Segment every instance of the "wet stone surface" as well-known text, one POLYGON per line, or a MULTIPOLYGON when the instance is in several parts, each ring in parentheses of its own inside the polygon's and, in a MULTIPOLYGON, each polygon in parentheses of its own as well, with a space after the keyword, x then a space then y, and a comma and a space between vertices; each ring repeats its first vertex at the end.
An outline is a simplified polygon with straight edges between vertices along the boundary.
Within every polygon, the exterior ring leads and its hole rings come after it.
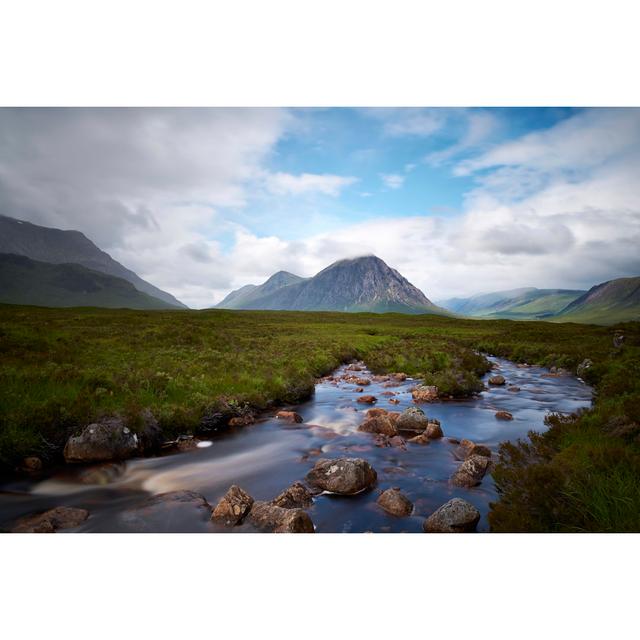
POLYGON ((497 498, 490 470, 474 487, 458 487, 450 481, 464 460, 463 439, 496 452, 501 441, 525 438, 529 429, 544 431, 544 416, 551 411, 571 412, 591 403, 591 389, 572 376, 547 377, 548 370, 538 367, 521 367, 504 360, 491 358, 496 366, 485 379, 499 374, 505 378, 505 385, 490 385, 476 398, 460 401, 432 402, 419 405, 429 420, 438 420, 446 437, 413 444, 409 439, 420 432, 408 433, 403 446, 379 446, 374 439, 387 436, 358 430, 372 407, 401 412, 415 405, 410 391, 419 381, 382 377, 377 379, 359 363, 358 370, 343 367, 317 385, 314 398, 300 405, 280 409, 298 413, 304 422, 276 418, 274 414, 258 417, 255 423, 221 430, 190 450, 149 458, 135 458, 119 463, 115 474, 103 465, 70 465, 59 470, 7 481, 0 488, 0 530, 11 531, 19 519, 63 505, 89 511, 91 516, 69 531, 105 532, 128 531, 255 532, 261 530, 248 516, 232 528, 211 519, 211 511, 234 483, 258 501, 270 503, 296 482, 303 482, 313 495, 303 507, 318 532, 422 532, 424 520, 452 498, 462 498, 481 513, 475 530, 487 532, 489 503, 497 498), (377 471, 375 486, 355 495, 335 495, 310 487, 304 480, 319 459, 363 458, 377 471), (408 516, 390 515, 376 503, 382 492, 395 487, 415 506, 408 516), (360 384, 342 379, 345 374, 370 381, 365 392, 377 398, 376 404, 358 403, 360 384), (514 420, 495 419, 497 411, 509 411, 514 420), (388 395, 390 383, 394 395, 388 395))

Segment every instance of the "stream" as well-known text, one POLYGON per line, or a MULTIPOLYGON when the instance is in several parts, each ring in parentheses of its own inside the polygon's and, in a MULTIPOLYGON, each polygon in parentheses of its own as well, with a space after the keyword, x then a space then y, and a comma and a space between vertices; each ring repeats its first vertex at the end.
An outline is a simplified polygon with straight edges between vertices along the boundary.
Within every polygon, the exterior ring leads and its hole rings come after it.
MULTIPOLYGON (((488 531, 489 503, 498 499, 490 473, 479 486, 469 489, 452 486, 448 481, 461 462, 453 455, 457 447, 447 438, 468 439, 491 448, 495 455, 500 442, 526 437, 529 430, 544 431, 544 416, 551 411, 569 413, 591 404, 592 389, 574 376, 552 374, 542 367, 517 365, 504 359, 489 357, 495 368, 484 378, 500 373, 506 378, 506 386, 490 386, 473 399, 452 400, 419 405, 429 417, 440 420, 445 437, 425 444, 406 442, 406 448, 375 446, 373 434, 357 431, 370 406, 357 403, 356 385, 329 379, 317 383, 314 398, 293 408, 305 419, 302 424, 292 424, 265 414, 253 425, 231 428, 202 443, 194 450, 148 458, 132 459, 121 465, 121 473, 109 484, 85 484, 79 478, 86 467, 64 466, 38 479, 18 478, 0 484, 0 529, 9 529, 19 517, 59 506, 79 507, 89 510, 90 517, 72 532, 175 532, 256 531, 249 523, 229 529, 210 522, 208 511, 188 503, 174 504, 167 508, 136 510, 152 495, 179 490, 190 490, 202 494, 213 507, 233 483, 239 485, 256 500, 271 500, 294 481, 302 480, 319 458, 364 457, 378 473, 377 485, 371 490, 354 496, 318 495, 307 510, 318 532, 421 532, 424 519, 452 497, 461 497, 474 505, 482 514, 477 531, 488 531), (415 504, 413 514, 405 518, 388 515, 375 502, 381 490, 396 486, 415 504), (508 422, 494 417, 497 410, 512 412, 514 419, 508 422), (521 388, 518 392, 508 391, 509 384, 521 388)), ((418 381, 409 379, 393 385, 373 379, 363 392, 378 397, 375 406, 398 412, 414 405, 410 390, 418 381)), ((336 379, 345 373, 345 366, 333 373, 336 379)), ((355 375, 373 378, 366 369, 355 375)))

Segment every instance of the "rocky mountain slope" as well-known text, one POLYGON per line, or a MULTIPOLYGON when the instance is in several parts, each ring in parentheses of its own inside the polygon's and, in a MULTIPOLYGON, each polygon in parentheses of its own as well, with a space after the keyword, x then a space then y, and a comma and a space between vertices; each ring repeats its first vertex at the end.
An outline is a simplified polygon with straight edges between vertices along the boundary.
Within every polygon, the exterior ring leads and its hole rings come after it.
POLYGON ((278 272, 262 285, 233 292, 217 306, 221 308, 322 311, 428 313, 448 314, 445 310, 435 305, 417 288, 406 280, 402 275, 376 256, 366 256, 353 259, 342 260, 332 264, 311 278, 304 279, 286 272, 278 272))
POLYGON ((262 298, 266 297, 284 287, 304 281, 305 279, 285 271, 279 271, 273 275, 261 285, 258 286, 250 284, 232 292, 226 296, 224 300, 217 305, 219 308, 238 309, 255 308, 251 306, 262 298))
POLYGON ((554 317, 554 320, 565 322, 587 322, 599 324, 613 324, 627 321, 640 320, 640 277, 630 277, 611 280, 597 285, 570 303, 554 317))
POLYGON ((120 278, 129 282, 139 291, 164 301, 170 306, 182 308, 187 307, 170 294, 147 282, 115 260, 107 253, 103 251, 79 231, 50 228, 0 215, 0 253, 22 255, 37 261, 55 264, 72 263, 81 265, 89 269, 120 278))

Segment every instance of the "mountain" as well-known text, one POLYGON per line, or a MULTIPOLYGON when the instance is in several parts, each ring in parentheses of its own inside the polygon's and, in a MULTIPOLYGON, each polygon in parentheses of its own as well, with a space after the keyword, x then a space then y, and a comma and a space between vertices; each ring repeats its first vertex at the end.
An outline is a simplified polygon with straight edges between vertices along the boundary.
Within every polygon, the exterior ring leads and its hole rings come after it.
POLYGON ((0 303, 57 307, 92 306, 114 308, 149 309, 175 309, 173 305, 138 290, 127 280, 102 273, 77 264, 55 264, 33 260, 25 256, 12 254, 0 254, 0 303))
POLYGON ((421 291, 406 280, 402 275, 374 255, 352 259, 342 260, 332 264, 311 278, 304 279, 287 272, 278 272, 262 285, 233 292, 217 306, 224 308, 284 310, 367 312, 431 313, 448 314, 445 310, 434 305, 421 291))
POLYGON ((581 290, 547 289, 539 289, 530 287, 476 295, 468 298, 454 298, 438 302, 440 305, 456 314, 487 318, 536 319, 550 318, 559 312, 585 292, 581 290))
POLYGON ((257 308, 250 306, 255 302, 284 287, 304 281, 305 279, 291 273, 284 271, 279 271, 262 284, 258 286, 250 284, 231 292, 216 307, 230 309, 236 309, 257 308))
POLYGON ((493 311, 495 306, 505 301, 535 290, 535 288, 522 288, 510 290, 480 294, 464 298, 453 298, 446 300, 439 301, 436 303, 453 312, 464 315, 483 315, 484 313, 493 311))
POLYGON ((585 322, 599 324, 613 324, 627 321, 640 320, 640 277, 630 277, 611 280, 597 285, 569 304, 552 319, 563 322, 585 322))
POLYGON ((170 294, 147 282, 115 260, 108 254, 100 249, 81 232, 72 230, 63 230, 36 225, 31 223, 0 215, 0 253, 23 255, 34 260, 56 264, 67 263, 75 263, 92 270, 127 280, 139 291, 164 301, 171 306, 182 308, 187 307, 170 294))

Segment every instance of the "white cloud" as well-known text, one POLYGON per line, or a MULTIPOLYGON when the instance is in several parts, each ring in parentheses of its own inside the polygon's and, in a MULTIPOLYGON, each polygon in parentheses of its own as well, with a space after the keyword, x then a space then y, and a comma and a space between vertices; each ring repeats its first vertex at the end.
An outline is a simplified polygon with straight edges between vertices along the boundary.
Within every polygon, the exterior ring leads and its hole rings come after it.
POLYGON ((410 136, 428 137, 440 131, 446 125, 448 109, 442 108, 373 108, 362 110, 368 116, 382 123, 383 131, 388 135, 397 137, 410 136))
POLYGON ((247 201, 249 184, 262 178, 264 163, 292 116, 278 109, 4 109, 0 111, 0 211, 43 225, 79 230, 128 267, 190 305, 211 304, 211 285, 228 286, 231 281, 216 242, 207 240, 221 230, 224 223, 215 211, 219 207, 242 207, 247 201))
POLYGON ((457 175, 468 175, 478 170, 501 166, 525 166, 535 169, 548 171, 559 170, 575 171, 596 166, 630 151, 637 151, 640 134, 640 113, 635 109, 594 109, 581 112, 546 130, 533 132, 513 141, 500 144, 475 158, 460 163, 456 169, 457 175))
POLYGON ((392 189, 398 189, 402 187, 406 177, 398 174, 381 174, 380 177, 386 187, 392 189))
MULTIPOLYGON (((372 219, 279 247, 277 266, 309 277, 333 261, 350 255, 377 254, 435 300, 480 292, 526 286, 545 288, 586 288, 612 278, 640 274, 640 125, 640 110, 583 112, 548 130, 500 145, 465 163, 479 171, 476 188, 467 194, 464 210, 458 215, 372 219)), ((253 282, 259 283, 274 271, 270 257, 265 254, 263 271, 255 274, 253 282)))
POLYGON ((335 197, 339 196, 342 190, 358 181, 357 178, 350 176, 343 176, 328 174, 316 174, 304 173, 297 175, 281 172, 277 172, 266 177, 266 184, 269 191, 276 195, 298 195, 310 193, 320 193, 326 195, 335 197))
MULTIPOLYGON (((304 213, 304 229, 333 229, 293 241, 279 236, 286 223, 280 221, 271 233, 260 234, 242 226, 234 215, 259 192, 290 196, 320 195, 336 197, 357 179, 343 175, 271 173, 266 169, 277 142, 291 125, 291 115, 276 109, 186 110, 6 110, 0 113, 0 212, 41 224, 81 230, 130 269, 194 307, 210 306, 238 285, 261 282, 280 268, 309 277, 337 259, 368 253, 379 255, 434 299, 521 286, 583 288, 614 277, 640 274, 640 110, 596 110, 580 112, 551 128, 482 150, 494 130, 482 112, 464 112, 469 126, 459 143, 432 161, 455 162, 454 172, 473 178, 476 187, 466 194, 463 211, 435 216, 375 218, 358 211, 359 224, 343 223, 343 202, 323 209, 314 202, 313 217, 304 213)), ((377 116, 389 135, 431 135, 452 115, 443 110, 386 110, 377 116)), ((388 188, 401 188, 405 174, 381 175, 388 188)))
POLYGON ((464 110, 459 114, 462 118, 463 122, 462 127, 464 131, 456 143, 442 150, 428 154, 424 160, 432 166, 438 166, 446 162, 451 160, 460 154, 477 148, 500 129, 500 120, 493 113, 486 111, 472 111, 464 110))

